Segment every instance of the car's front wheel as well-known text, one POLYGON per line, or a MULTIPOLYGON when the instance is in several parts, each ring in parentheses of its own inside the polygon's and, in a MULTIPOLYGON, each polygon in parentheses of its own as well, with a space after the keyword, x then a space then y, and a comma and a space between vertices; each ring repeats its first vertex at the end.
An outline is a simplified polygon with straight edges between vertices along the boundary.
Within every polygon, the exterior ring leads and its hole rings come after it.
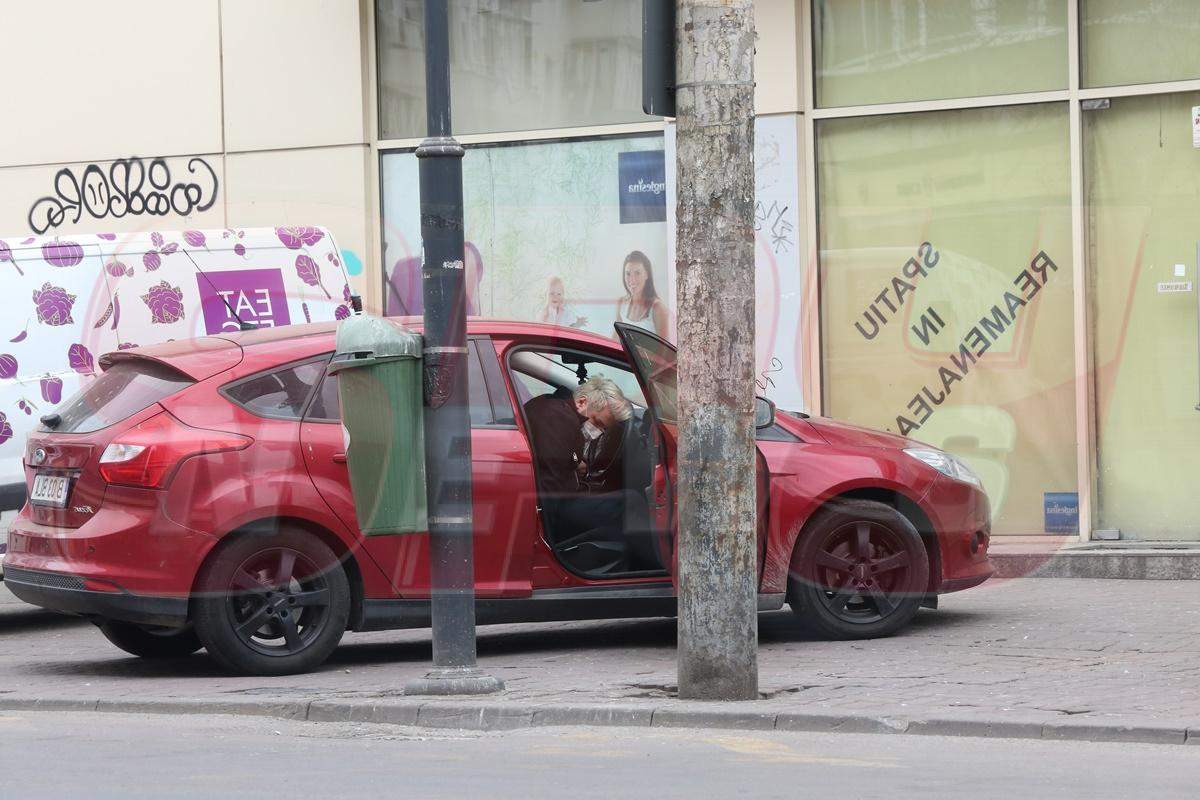
POLYGON ((301 530, 283 529, 267 534, 244 534, 223 544, 202 570, 193 606, 196 631, 211 656, 227 670, 246 675, 283 675, 310 671, 325 661, 338 645, 347 626, 351 598, 347 577, 334 552, 316 536, 301 530))
POLYGON ((917 529, 902 513, 883 503, 858 499, 837 501, 817 512, 802 531, 793 557, 788 589, 788 602, 803 623, 823 636, 835 639, 865 639, 891 635, 909 623, 917 612, 928 587, 929 559, 917 529))
POLYGON ((112 620, 106 620, 98 623, 99 629, 110 642, 125 652, 142 658, 156 659, 179 658, 189 656, 204 647, 191 627, 178 629, 150 627, 112 620))

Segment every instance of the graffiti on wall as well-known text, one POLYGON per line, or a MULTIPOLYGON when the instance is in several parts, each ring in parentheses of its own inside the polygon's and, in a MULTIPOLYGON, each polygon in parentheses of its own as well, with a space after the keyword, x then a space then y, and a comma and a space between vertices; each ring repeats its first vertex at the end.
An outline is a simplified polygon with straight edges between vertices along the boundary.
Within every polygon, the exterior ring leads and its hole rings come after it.
POLYGON ((53 194, 39 198, 30 206, 27 222, 34 233, 41 234, 66 222, 78 223, 86 214, 97 220, 130 216, 175 214, 186 217, 196 211, 203 212, 212 207, 217 198, 219 183, 215 169, 202 157, 187 158, 182 171, 174 174, 165 157, 147 160, 137 157, 115 160, 106 168, 93 162, 78 170, 65 166, 55 174, 52 183, 53 194))

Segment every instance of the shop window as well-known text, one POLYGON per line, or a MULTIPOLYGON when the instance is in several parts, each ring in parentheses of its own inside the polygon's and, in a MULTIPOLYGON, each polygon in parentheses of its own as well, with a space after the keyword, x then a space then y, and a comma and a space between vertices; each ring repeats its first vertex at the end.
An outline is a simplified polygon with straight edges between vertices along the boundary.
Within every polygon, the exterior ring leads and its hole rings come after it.
POLYGON ((823 378, 827 412, 833 417, 910 436, 962 456, 980 476, 990 498, 996 533, 1043 533, 1050 509, 1053 530, 1067 526, 1057 510, 1070 506, 1077 490, 1073 339, 1068 115, 1065 103, 820 121, 817 129, 823 378))
MULTIPOLYGON (((568 127, 646 121, 641 108, 641 0, 449 0, 453 132, 460 134, 568 127)), ((423 13, 424 0, 376 0, 376 47, 378 70, 380 137, 384 139, 420 137, 426 134, 423 13)))
POLYGON ((861 0, 813 0, 816 100, 819 107, 856 105, 991 95, 1067 88, 1067 0, 861 0))
MULTIPOLYGON (((568 325, 612 337, 620 300, 625 296, 625 262, 630 253, 640 252, 639 269, 650 274, 640 285, 643 295, 653 294, 665 305, 668 291, 665 162, 662 134, 467 148, 463 163, 466 297, 469 315, 568 325)), ((381 156, 386 314, 422 314, 418 161, 411 152, 392 152, 381 156)))
POLYGON ((1198 151, 1193 148, 1190 120, 1193 107, 1200 106, 1200 93, 1113 99, 1109 108, 1084 113, 1086 198, 1089 208, 1089 271, 1093 277, 1096 425, 1098 441, 1098 528, 1119 529, 1123 539, 1200 539, 1200 494, 1194 488, 1200 469, 1200 452, 1195 445, 1200 437, 1200 377, 1197 370, 1197 267, 1200 202, 1196 184, 1198 151))
POLYGON ((1200 37, 1200 2, 1189 0, 1081 0, 1082 34, 1082 84, 1087 87, 1134 84, 1200 78, 1200 51, 1196 44, 1200 37))

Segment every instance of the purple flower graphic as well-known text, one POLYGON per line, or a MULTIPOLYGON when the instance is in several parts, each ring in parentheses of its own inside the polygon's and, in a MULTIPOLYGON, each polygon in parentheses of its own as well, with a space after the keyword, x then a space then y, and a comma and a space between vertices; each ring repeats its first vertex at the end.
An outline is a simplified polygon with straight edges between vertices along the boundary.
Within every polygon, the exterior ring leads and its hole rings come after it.
POLYGON ((117 237, 115 233, 97 233, 98 238, 109 241, 115 241, 117 237))
POLYGON ((351 316, 351 309, 346 305, 342 304, 337 306, 334 313, 335 319, 339 320, 343 320, 351 316))
POLYGON ((12 354, 0 354, 0 379, 6 379, 14 377, 17 373, 18 369, 18 361, 12 354))
POLYGON ((159 232, 151 232, 151 241, 154 247, 158 249, 162 247, 165 241, 163 235, 159 232))
POLYGON ((0 263, 7 262, 11 263, 21 276, 25 276, 16 260, 13 256, 9 247, 3 240, 0 240, 0 263))
POLYGON ((323 232, 314 227, 308 226, 288 226, 284 227, 277 227, 275 231, 277 236, 286 248, 295 250, 307 245, 314 245, 324 237, 323 232))
POLYGON ((151 311, 151 322, 157 324, 171 324, 184 319, 183 293, 180 288, 171 285, 164 280, 150 288, 147 294, 141 297, 151 311))
POLYGON ((77 372, 81 374, 90 374, 94 372, 94 357, 87 347, 80 343, 76 343, 71 345, 68 349, 68 362, 70 367, 77 372))
POLYGON ((61 401, 63 382, 59 377, 49 376, 40 380, 40 389, 43 400, 51 404, 56 404, 61 401))
POLYGON ((83 260, 84 254, 82 246, 75 242, 54 240, 43 245, 42 252, 44 259, 53 266, 60 267, 69 267, 77 265, 83 260))
POLYGON ((0 445, 12 438, 13 434, 13 431, 10 424, 8 423, 6 415, 2 412, 0 412, 0 445))
POLYGON ((244 257, 246 252, 246 248, 243 244, 239 242, 234 245, 234 252, 239 256, 244 257))
POLYGON ((33 300, 36 305, 38 321, 49 326, 60 326, 73 323, 72 309, 76 296, 68 293, 64 288, 51 285, 47 281, 40 289, 33 292, 33 300))
POLYGON ((138 345, 134 343, 128 342, 118 344, 118 350, 125 350, 132 349, 138 347, 138 345))
POLYGON ((107 273, 113 277, 131 276, 134 274, 132 268, 121 262, 115 259, 108 262, 105 266, 107 273))
POLYGON ((352 300, 352 294, 351 289, 348 283, 344 285, 342 296, 345 303, 349 304, 352 300))
POLYGON ((321 288, 328 300, 332 298, 321 282, 319 266, 312 258, 306 255, 301 255, 296 258, 295 265, 297 274, 307 285, 321 288))
POLYGON ((156 271, 161 265, 161 258, 158 252, 148 252, 143 255, 143 264, 147 271, 156 271))
POLYGON ((183 232, 183 237, 186 243, 192 247, 204 247, 206 242, 205 236, 200 230, 188 230, 183 232))
POLYGON ((169 255, 175 253, 179 247, 177 243, 168 243, 163 246, 159 252, 163 255, 169 255))

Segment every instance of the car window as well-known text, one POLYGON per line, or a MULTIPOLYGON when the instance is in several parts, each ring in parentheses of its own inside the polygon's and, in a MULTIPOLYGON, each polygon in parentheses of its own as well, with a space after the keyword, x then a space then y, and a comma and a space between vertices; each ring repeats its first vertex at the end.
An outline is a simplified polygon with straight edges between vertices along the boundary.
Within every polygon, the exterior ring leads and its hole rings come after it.
POLYGON ((120 422, 193 383, 190 378, 160 363, 144 359, 118 361, 62 404, 58 412, 60 420, 54 430, 60 433, 90 433, 120 422))
POLYGON ((605 377, 611 379, 622 391, 626 398, 639 408, 644 408, 646 404, 645 397, 635 375, 628 366, 619 365, 614 361, 575 352, 564 352, 524 349, 514 353, 509 359, 509 365, 522 405, 533 397, 558 392, 571 392, 586 379, 594 377, 605 377))
POLYGON ((302 416, 305 405, 314 387, 324 374, 327 358, 321 358, 281 369, 259 374, 225 387, 222 391, 229 399, 256 415, 276 419, 298 419, 302 416))
POLYGON ((619 330, 634 363, 645 384, 649 387, 658 419, 668 422, 675 422, 677 418, 677 372, 676 351, 670 344, 641 330, 627 326, 620 326, 619 330))
POLYGON ((337 377, 336 373, 325 375, 309 409, 306 419, 310 421, 339 422, 341 418, 341 411, 337 377))
MULTIPOLYGON (((470 341, 467 361, 468 369, 468 401, 471 426, 484 426, 494 424, 495 420, 490 399, 474 341, 470 341)), ((337 377, 336 373, 324 375, 305 418, 310 421, 327 422, 338 422, 342 420, 337 377)))

